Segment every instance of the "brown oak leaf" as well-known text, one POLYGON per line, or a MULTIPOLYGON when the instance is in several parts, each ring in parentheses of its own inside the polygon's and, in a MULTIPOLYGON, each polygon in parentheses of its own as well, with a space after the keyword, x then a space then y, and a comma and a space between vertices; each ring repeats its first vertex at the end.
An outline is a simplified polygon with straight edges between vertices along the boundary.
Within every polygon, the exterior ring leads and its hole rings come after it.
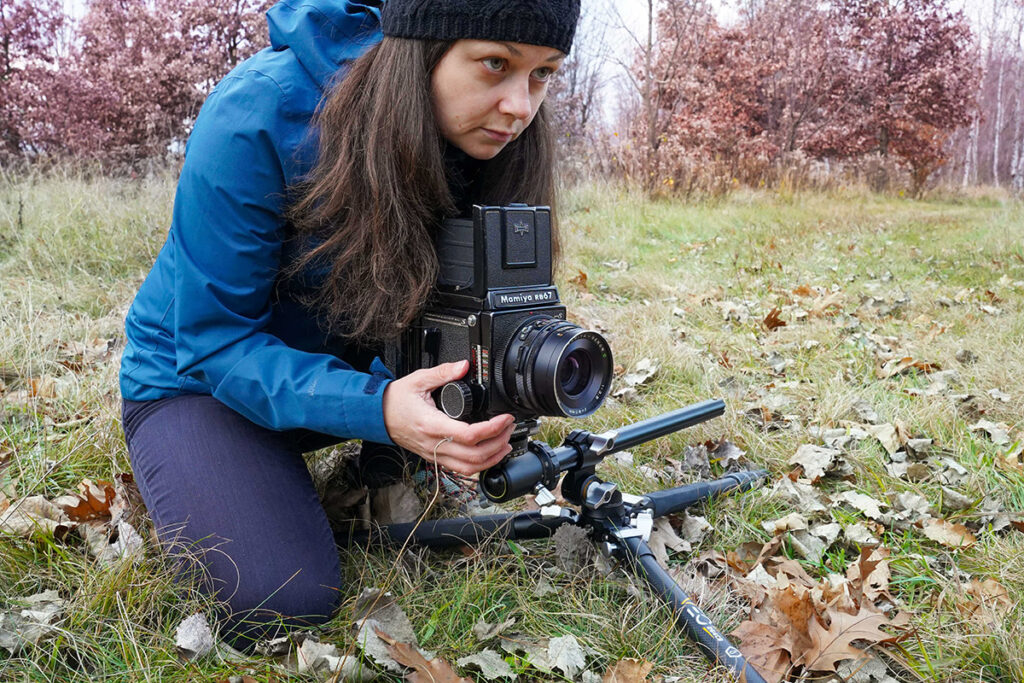
POLYGON ((787 326, 787 321, 780 319, 781 308, 776 307, 769 312, 762 322, 763 327, 770 332, 778 328, 787 326))
POLYGON ((792 666, 792 651, 793 647, 792 636, 787 628, 748 620, 742 623, 732 633, 741 643, 739 648, 747 660, 762 676, 769 683, 778 683, 785 679, 792 666))
POLYGON ((116 494, 113 484, 104 481, 94 482, 86 478, 78 486, 79 494, 71 494, 60 497, 53 502, 59 506, 72 521, 83 522, 110 516, 110 507, 116 494))
POLYGON ((812 645, 798 661, 809 670, 822 671, 835 671, 838 662, 850 659, 858 659, 868 656, 864 650, 853 645, 853 641, 863 641, 871 644, 893 641, 896 637, 883 631, 878 627, 890 624, 889 619, 883 614, 862 607, 856 615, 838 611, 829 611, 830 623, 826 629, 817 618, 809 621, 808 630, 812 645))
POLYGON ((407 675, 406 680, 412 683, 473 683, 472 679, 458 676, 449 663, 439 658, 427 660, 412 644, 398 641, 380 629, 375 629, 377 636, 386 643, 389 655, 398 663, 415 671, 407 675))

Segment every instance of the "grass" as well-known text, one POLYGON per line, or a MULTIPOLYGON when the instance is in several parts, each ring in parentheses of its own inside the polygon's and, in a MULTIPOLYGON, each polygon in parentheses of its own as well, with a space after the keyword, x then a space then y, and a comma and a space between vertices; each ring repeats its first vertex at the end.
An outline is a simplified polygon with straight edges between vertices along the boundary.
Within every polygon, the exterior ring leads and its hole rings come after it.
MULTIPOLYGON (((1024 506, 1024 470, 997 465, 1003 450, 977 431, 951 394, 973 394, 985 418, 1024 433, 1024 207, 993 192, 915 201, 871 194, 769 194, 741 191, 715 202, 691 205, 649 201, 616 187, 592 186, 572 191, 565 203, 565 260, 558 286, 574 320, 604 330, 622 370, 653 357, 661 368, 635 402, 610 402, 588 421, 547 420, 541 436, 554 443, 573 427, 602 430, 717 395, 727 399, 727 416, 634 449, 634 464, 661 468, 687 445, 724 437, 744 448, 751 466, 767 467, 776 479, 791 469, 788 460, 802 443, 820 443, 814 430, 840 426, 857 398, 869 402, 885 422, 899 420, 913 436, 928 437, 968 469, 968 477, 952 487, 977 503, 966 510, 942 514, 953 522, 974 519, 985 498, 1013 513, 1024 506), (881 343, 959 374, 950 394, 913 395, 930 387, 928 377, 908 374, 879 380, 873 347, 881 343), (790 429, 764 432, 743 414, 762 405, 790 418, 790 429), (833 315, 797 317, 811 302, 806 287, 841 297, 833 315), (776 307, 788 324, 769 333, 760 322, 776 307), (792 362, 780 376, 765 360, 773 352, 792 362), (978 361, 966 365, 954 359, 959 351, 972 350, 978 361), (991 389, 1004 391, 1005 401, 988 396, 991 389)), ((57 175, 0 180, 0 477, 0 489, 10 498, 62 495, 84 478, 105 479, 129 470, 120 428, 116 378, 124 312, 163 241, 173 195, 172 175, 129 181, 57 175), (67 368, 67 343, 114 339, 114 353, 76 370, 67 368), (53 398, 25 399, 20 392, 43 377, 54 378, 53 398)), ((620 573, 604 574, 591 567, 559 572, 554 544, 494 542, 475 553, 408 551, 399 559, 384 551, 351 551, 344 561, 347 604, 321 637, 344 647, 353 645, 348 625, 359 588, 388 583, 425 647, 452 661, 483 649, 470 632, 475 622, 517 619, 515 629, 547 638, 572 633, 589 649, 588 668, 599 674, 623 656, 654 662, 653 675, 676 676, 686 683, 716 679, 698 652, 671 626, 671 614, 620 573), (535 595, 541 577, 558 591, 535 595)), ((0 680, 220 680, 247 673, 260 680, 285 677, 271 658, 181 663, 174 650, 174 629, 186 615, 212 608, 205 599, 176 587, 151 545, 142 564, 106 571, 89 558, 80 542, 39 534, 30 538, 0 537, 0 612, 15 598, 54 587, 70 602, 57 634, 14 657, 0 651, 0 680)), ((916 636, 903 643, 903 680, 1015 681, 1023 678, 1024 535, 1012 528, 998 532, 980 529, 976 546, 951 551, 912 529, 887 528, 881 539, 892 551, 892 592, 913 616, 916 636), (963 616, 964 581, 998 579, 1013 603, 997 622, 983 627, 963 616)), ((760 523, 792 512, 789 505, 769 495, 752 493, 711 502, 700 511, 715 528, 693 554, 769 540, 760 523)), ((849 447, 853 481, 823 481, 823 491, 858 490, 886 502, 901 492, 919 492, 936 508, 945 494, 938 480, 911 481, 889 475, 882 447, 869 439, 849 447)), ((660 486, 635 468, 606 462, 601 472, 633 493, 660 486)), ((858 549, 839 543, 819 563, 803 563, 812 577, 845 571, 858 549)), ((726 633, 741 621, 734 603, 722 600, 705 606, 726 633)), ((521 676, 546 679, 523 661, 508 657, 521 676)), ((834 512, 841 525, 864 520, 861 514, 847 509, 834 512)))

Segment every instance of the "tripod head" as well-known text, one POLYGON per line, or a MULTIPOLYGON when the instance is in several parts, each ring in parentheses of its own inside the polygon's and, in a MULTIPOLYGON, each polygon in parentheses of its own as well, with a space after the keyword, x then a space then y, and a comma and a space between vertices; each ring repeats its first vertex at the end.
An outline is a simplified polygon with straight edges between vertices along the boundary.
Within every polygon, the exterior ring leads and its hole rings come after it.
POLYGON ((530 440, 526 451, 486 471, 480 478, 480 489, 488 499, 500 503, 543 489, 555 489, 562 474, 566 472, 566 480, 563 484, 563 496, 572 503, 583 505, 586 500, 586 489, 597 465, 608 455, 720 416, 725 413, 725 403, 719 399, 712 399, 595 435, 583 430, 575 430, 566 437, 561 446, 555 448, 543 442, 530 440))

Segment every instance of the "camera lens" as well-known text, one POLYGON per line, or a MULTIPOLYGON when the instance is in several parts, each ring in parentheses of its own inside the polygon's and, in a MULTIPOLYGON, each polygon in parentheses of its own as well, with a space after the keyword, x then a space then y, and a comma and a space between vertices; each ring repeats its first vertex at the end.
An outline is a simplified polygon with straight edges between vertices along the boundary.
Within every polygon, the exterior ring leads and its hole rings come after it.
POLYGON ((522 322, 506 352, 502 372, 505 390, 512 402, 537 415, 580 417, 590 415, 602 404, 609 391, 613 372, 612 355, 607 341, 597 332, 584 329, 567 321, 546 316, 536 316, 522 322))
POLYGON ((588 385, 592 375, 592 367, 589 356, 578 348, 565 358, 560 371, 560 381, 562 390, 569 396, 574 397, 579 395, 588 385))

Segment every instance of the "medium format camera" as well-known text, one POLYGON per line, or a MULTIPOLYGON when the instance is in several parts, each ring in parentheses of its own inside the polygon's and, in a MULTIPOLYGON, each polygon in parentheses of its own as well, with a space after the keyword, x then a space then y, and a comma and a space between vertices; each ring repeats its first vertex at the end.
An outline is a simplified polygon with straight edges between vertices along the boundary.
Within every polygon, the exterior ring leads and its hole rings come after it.
POLYGON ((464 379, 447 384, 434 393, 439 408, 453 418, 475 423, 506 412, 516 417, 512 456, 524 452, 541 416, 585 417, 599 408, 609 392, 614 370, 611 349, 602 335, 569 322, 552 281, 551 209, 515 204, 502 207, 474 206, 472 219, 447 219, 440 227, 436 242, 440 269, 437 285, 424 311, 388 355, 397 376, 442 363, 469 360, 470 366, 464 379))

